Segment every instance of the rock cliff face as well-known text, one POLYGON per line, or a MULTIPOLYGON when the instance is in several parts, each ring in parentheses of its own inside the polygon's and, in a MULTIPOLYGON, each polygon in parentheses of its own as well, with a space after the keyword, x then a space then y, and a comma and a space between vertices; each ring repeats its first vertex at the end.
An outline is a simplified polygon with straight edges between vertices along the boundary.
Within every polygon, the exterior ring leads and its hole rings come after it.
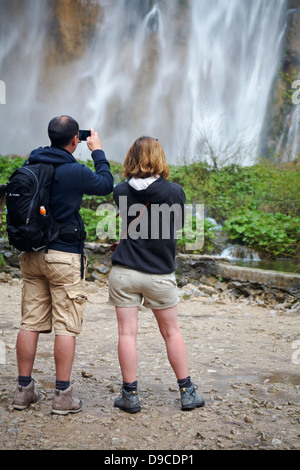
MULTIPOLYGON (((265 119, 265 123, 261 133, 260 156, 272 158, 280 154, 282 159, 286 161, 294 158, 300 150, 300 112, 296 105, 292 102, 293 84, 300 76, 300 0, 287 0, 286 27, 285 34, 282 40, 281 58, 270 94, 265 119)), ((91 2, 83 0, 49 0, 48 5, 48 16, 47 25, 48 35, 47 50, 45 56, 46 62, 45 75, 54 67, 54 76, 57 77, 57 66, 65 66, 82 57, 90 44, 97 27, 103 20, 104 13, 100 2, 91 2)), ((157 55, 155 34, 149 37, 149 52, 153 58, 146 57, 146 66, 141 69, 139 89, 143 87, 148 89, 151 76, 155 71, 155 56, 157 55)), ((136 15, 145 16, 152 7, 154 2, 150 0, 142 4, 136 12, 136 15)), ((121 19, 128 24, 128 31, 135 21, 128 15, 121 19)), ((182 18, 177 17, 177 30, 183 30, 180 26, 182 18)), ((47 75, 49 82, 55 80, 51 73, 47 75)), ((180 6, 177 11, 182 13, 184 7, 180 6)), ((134 112, 140 112, 137 108, 134 112)), ((188 10, 187 5, 184 11, 188 10)))
POLYGON ((47 48, 46 61, 47 65, 67 64, 72 61, 81 57, 93 36, 97 22, 101 17, 101 6, 96 2, 77 0, 49 0, 47 28, 49 32, 47 48))
MULTIPOLYGON (((115 2, 104 0, 50 0, 46 1, 26 0, 0 0, 0 35, 2 47, 0 53, 1 80, 6 84, 6 105, 0 107, 0 154, 27 154, 36 144, 37 135, 41 136, 41 145, 46 137, 45 129, 51 115, 68 113, 84 124, 99 129, 114 155, 113 160, 122 161, 129 142, 146 131, 159 137, 171 163, 215 158, 236 160, 238 156, 244 164, 252 164, 258 153, 270 157, 277 152, 296 155, 300 152, 299 136, 300 106, 291 105, 292 82, 299 77, 300 31, 300 0, 275 0, 271 2, 239 0, 212 2, 208 0, 195 1, 185 0, 119 0, 115 2), (20 134, 17 140, 10 129, 18 127, 20 134)), ((88 155, 82 152, 83 159, 88 155)))
POLYGON ((270 158, 277 154, 284 154, 284 160, 289 160, 290 154, 299 154, 300 148, 300 124, 299 101, 292 100, 298 87, 300 96, 300 88, 296 81, 300 79, 300 0, 289 0, 288 5, 285 34, 282 43, 281 59, 277 73, 275 77, 268 104, 265 121, 265 126, 262 132, 261 145, 261 154, 270 158))

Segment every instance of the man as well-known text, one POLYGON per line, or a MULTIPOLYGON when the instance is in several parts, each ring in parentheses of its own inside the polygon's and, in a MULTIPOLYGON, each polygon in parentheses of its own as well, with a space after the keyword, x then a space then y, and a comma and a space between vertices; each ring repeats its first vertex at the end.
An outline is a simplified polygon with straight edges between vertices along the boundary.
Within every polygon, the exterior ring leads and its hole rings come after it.
POLYGON ((34 363, 39 334, 55 331, 54 353, 56 372, 56 387, 52 405, 52 413, 59 414, 75 413, 82 410, 82 402, 73 396, 70 380, 75 352, 76 337, 80 334, 84 316, 86 297, 82 267, 84 238, 77 235, 84 232, 84 225, 79 214, 83 194, 104 196, 113 191, 113 179, 108 162, 102 149, 102 145, 97 133, 91 128, 91 136, 87 138, 87 146, 91 150, 96 172, 77 162, 73 155, 79 142, 79 127, 77 122, 69 116, 60 116, 51 120, 48 127, 48 133, 51 143, 50 147, 38 148, 31 153, 26 164, 35 163, 45 163, 54 164, 56 169, 50 195, 50 207, 53 217, 61 225, 61 231, 58 239, 50 244, 47 250, 20 254, 20 264, 23 278, 22 315, 21 326, 17 340, 18 384, 15 391, 13 405, 15 409, 25 409, 29 404, 38 401, 38 392, 34 386, 34 381, 31 376, 34 363), (74 227, 74 237, 69 231, 69 227, 74 227), (64 232, 66 226, 68 230, 64 232))

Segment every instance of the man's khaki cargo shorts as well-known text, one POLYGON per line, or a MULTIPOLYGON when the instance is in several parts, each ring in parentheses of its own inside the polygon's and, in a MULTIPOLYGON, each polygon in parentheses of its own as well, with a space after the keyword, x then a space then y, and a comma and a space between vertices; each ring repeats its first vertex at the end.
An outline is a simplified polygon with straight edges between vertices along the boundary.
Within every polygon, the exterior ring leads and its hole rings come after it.
POLYGON ((81 331, 85 313, 86 298, 85 287, 85 281, 81 277, 81 255, 76 253, 69 253, 53 250, 49 250, 47 254, 42 251, 31 253, 22 253, 20 257, 20 266, 23 278, 22 303, 22 310, 21 329, 36 331, 43 333, 49 333, 54 330, 55 335, 77 336, 81 331))

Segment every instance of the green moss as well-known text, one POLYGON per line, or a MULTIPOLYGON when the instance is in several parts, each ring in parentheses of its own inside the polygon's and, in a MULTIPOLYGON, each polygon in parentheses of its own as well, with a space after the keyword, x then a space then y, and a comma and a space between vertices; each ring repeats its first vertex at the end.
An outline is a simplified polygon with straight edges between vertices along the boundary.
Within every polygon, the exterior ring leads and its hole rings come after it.
MULTIPOLYGON (((204 204, 206 217, 214 218, 218 224, 222 224, 230 236, 237 242, 250 246, 271 257, 286 255, 295 257, 299 256, 300 180, 300 160, 279 166, 267 160, 263 160, 254 165, 244 167, 236 165, 231 165, 217 169, 211 167, 205 163, 194 163, 190 165, 180 166, 171 165, 170 181, 180 184, 184 189, 188 203, 204 204)), ((114 204, 112 194, 105 197, 83 196, 81 214, 86 226, 88 241, 97 241, 96 226, 102 220, 96 212, 98 206, 104 203, 114 204)), ((5 183, 13 171, 24 163, 24 159, 20 157, 0 157, 0 183, 5 183)), ((214 235, 213 227, 206 219, 204 227, 205 243, 202 251, 209 252, 211 248, 214 235)), ((116 184, 124 179, 122 172, 122 164, 111 162, 111 168, 116 184)), ((5 213, 2 228, 2 236, 5 232, 5 213)), ((83 162, 93 169, 93 161, 83 162)), ((184 246, 185 240, 180 240, 179 247, 184 246)), ((109 217, 115 217, 112 213, 109 217)))

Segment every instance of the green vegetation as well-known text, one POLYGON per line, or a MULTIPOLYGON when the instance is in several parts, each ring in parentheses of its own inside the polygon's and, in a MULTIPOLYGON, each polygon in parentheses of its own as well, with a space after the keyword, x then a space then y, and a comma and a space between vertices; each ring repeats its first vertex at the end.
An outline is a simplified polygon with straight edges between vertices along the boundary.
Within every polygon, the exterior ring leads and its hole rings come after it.
POLYGON ((24 164, 24 158, 17 156, 11 157, 5 156, 1 156, 0 159, 0 184, 5 184, 8 180, 10 176, 16 169, 24 164))
MULTIPOLYGON (((222 224, 224 231, 236 242, 254 248, 263 256, 270 258, 286 256, 300 258, 300 160, 289 164, 276 165, 267 160, 250 167, 232 165, 216 169, 205 163, 194 163, 190 165, 180 166, 171 165, 171 173, 170 180, 181 185, 186 193, 187 203, 205 204, 205 217, 214 219, 218 224, 222 224)), ((104 216, 97 215, 97 207, 104 203, 114 204, 112 195, 105 197, 84 196, 81 211, 86 227, 88 241, 97 241, 96 226, 104 216)), ((0 157, 0 184, 6 182, 14 169, 23 164, 24 159, 17 157, 0 157)), ((209 252, 213 246, 212 242, 215 235, 214 226, 206 219, 204 228, 205 242, 202 252, 209 252)), ((122 171, 122 164, 111 163, 111 168, 116 183, 123 180, 122 171)), ((110 219, 116 216, 111 212, 104 220, 109 224, 110 219)), ((83 162, 93 169, 93 161, 83 162)), ((179 247, 183 247, 185 240, 179 240, 179 247)), ((5 231, 2 225, 2 236, 5 231)))
POLYGON ((2 254, 0 254, 0 272, 2 269, 6 264, 4 258, 2 254))
POLYGON ((235 241, 255 249, 264 257, 273 258, 280 256, 300 257, 300 161, 276 166, 267 160, 250 167, 244 167, 233 165, 217 169, 210 168, 206 163, 196 163, 187 166, 171 168, 171 180, 180 184, 184 188, 189 202, 204 203, 206 216, 215 219, 218 223, 223 224, 223 229, 235 241))
POLYGON ((300 217, 293 217, 290 215, 286 215, 279 213, 274 214, 248 209, 240 209, 236 214, 224 222, 224 230, 228 232, 232 239, 251 247, 272 257, 282 256, 294 256, 299 249, 300 233, 300 217))

